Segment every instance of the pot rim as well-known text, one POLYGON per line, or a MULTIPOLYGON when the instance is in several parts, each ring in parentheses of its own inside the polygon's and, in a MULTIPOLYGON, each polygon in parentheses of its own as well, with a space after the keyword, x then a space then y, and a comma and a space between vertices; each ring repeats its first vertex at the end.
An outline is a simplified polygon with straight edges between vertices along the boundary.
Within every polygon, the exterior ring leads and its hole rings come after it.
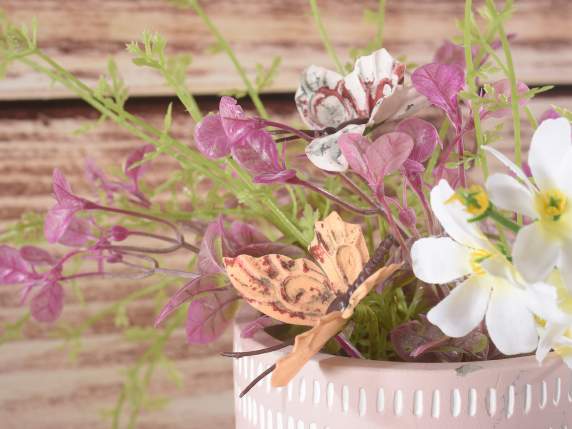
MULTIPOLYGON (((501 359, 483 361, 449 362, 428 363, 412 362, 380 361, 376 360, 362 359, 331 355, 320 352, 313 357, 310 361, 318 362, 320 366, 324 365, 330 367, 375 368, 394 371, 447 371, 454 370, 468 373, 474 370, 499 369, 504 367, 511 368, 517 366, 523 368, 537 369, 556 359, 561 359, 555 352, 550 352, 543 364, 538 362, 534 353, 501 359)), ((244 317, 235 320, 236 329, 235 334, 235 343, 240 344, 240 351, 256 350, 276 345, 280 343, 264 331, 260 331, 252 337, 246 338, 241 336, 242 329, 251 319, 244 317)), ((289 346, 281 350, 268 353, 279 358, 283 356, 293 347, 289 346)))

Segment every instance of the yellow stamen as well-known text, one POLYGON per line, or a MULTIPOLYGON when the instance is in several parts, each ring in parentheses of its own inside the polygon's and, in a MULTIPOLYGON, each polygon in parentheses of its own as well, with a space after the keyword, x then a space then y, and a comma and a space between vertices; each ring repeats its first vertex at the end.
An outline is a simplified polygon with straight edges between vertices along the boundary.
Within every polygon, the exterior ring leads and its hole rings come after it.
POLYGON ((542 193, 537 196, 537 206, 539 211, 544 219, 549 219, 555 221, 559 220, 560 218, 565 212, 567 208, 567 198, 562 192, 557 189, 553 189, 542 193))
POLYGON ((490 204, 488 196, 483 188, 478 185, 473 185, 466 190, 459 190, 445 202, 450 203, 454 201, 459 201, 464 205, 467 212, 475 216, 480 216, 488 210, 490 204))
POLYGON ((482 262, 493 255, 489 252, 482 249, 478 249, 471 252, 470 263, 471 268, 474 274, 478 275, 482 275, 487 274, 485 270, 482 266, 482 262))

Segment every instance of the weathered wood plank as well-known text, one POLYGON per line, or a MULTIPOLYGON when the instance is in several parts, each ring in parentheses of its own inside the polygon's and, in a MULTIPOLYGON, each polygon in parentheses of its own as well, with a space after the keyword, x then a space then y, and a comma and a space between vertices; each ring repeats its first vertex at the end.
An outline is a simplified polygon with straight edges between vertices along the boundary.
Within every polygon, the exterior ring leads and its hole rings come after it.
MULTIPOLYGON (((214 40, 201 21, 190 11, 181 12, 162 0, 4 0, 1 5, 16 21, 28 21, 35 15, 39 21, 41 46, 51 55, 92 85, 104 71, 107 56, 115 56, 133 95, 162 95, 171 93, 153 71, 143 70, 133 65, 124 50, 125 43, 138 38, 142 30, 157 30, 166 36, 173 52, 190 52, 194 59, 189 75, 189 86, 196 94, 211 94, 243 86, 227 58, 223 54, 214 55, 207 53, 214 40)), ((233 46, 249 74, 253 75, 257 62, 268 66, 274 56, 281 56, 283 60, 279 75, 268 90, 274 92, 291 91, 296 88, 300 72, 311 63, 330 66, 309 12, 307 0, 244 0, 239 2, 228 0, 203 1, 205 8, 233 46)), ((566 0, 519 0, 509 31, 519 34, 513 45, 518 77, 529 83, 571 83, 572 54, 569 24, 572 18, 572 3, 566 0)), ((459 0, 389 0, 388 4, 385 35, 387 48, 396 56, 405 56, 418 64, 429 61, 441 41, 456 34, 455 19, 462 17, 464 2, 459 0)), ((366 0, 360 2, 321 0, 324 22, 330 30, 332 39, 342 59, 348 58, 347 54, 352 47, 364 46, 373 36, 375 28, 362 22, 362 11, 367 7, 374 9, 378 1, 366 0)), ((49 98, 68 96, 66 89, 49 85, 49 81, 22 67, 14 67, 5 81, 0 81, 0 99, 49 98)))

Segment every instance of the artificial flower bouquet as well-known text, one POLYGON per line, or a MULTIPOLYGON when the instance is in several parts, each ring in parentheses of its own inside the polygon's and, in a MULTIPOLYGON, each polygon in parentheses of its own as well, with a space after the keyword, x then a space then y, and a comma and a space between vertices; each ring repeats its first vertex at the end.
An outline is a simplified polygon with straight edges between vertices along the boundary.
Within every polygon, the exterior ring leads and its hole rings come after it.
MULTIPOLYGON (((154 321, 159 328, 172 319, 177 327, 183 319, 189 344, 207 344, 219 338, 239 312, 247 313, 248 323, 241 324, 241 338, 273 337, 276 344, 260 350, 228 351, 225 355, 238 359, 282 350, 278 359, 250 380, 241 397, 267 376, 273 387, 286 387, 318 352, 350 358, 350 366, 365 360, 428 363, 459 363, 491 361, 535 353, 540 364, 552 350, 572 368, 572 144, 569 112, 551 109, 539 119, 530 112, 527 101, 545 88, 530 89, 516 78, 504 22, 509 17, 510 1, 501 9, 488 0, 478 22, 468 1, 462 37, 457 43, 445 42, 428 65, 407 65, 379 46, 371 46, 348 67, 334 57, 338 72, 312 65, 303 72, 293 101, 304 125, 287 124, 269 118, 255 89, 245 75, 245 86, 259 113, 245 112, 237 98, 222 96, 218 111, 204 116, 183 83, 180 58, 167 58, 161 36, 146 34, 142 43, 128 45, 136 63, 162 72, 195 120, 194 141, 180 141, 170 133, 170 106, 161 130, 125 111, 125 90, 113 67, 97 88, 91 90, 39 50, 29 32, 4 20, 2 49, 65 85, 101 112, 103 120, 112 120, 136 134, 144 143, 130 154, 121 173, 114 178, 90 161, 85 169, 96 192, 90 197, 75 194, 60 169, 53 172, 54 205, 46 212, 43 228, 47 241, 59 247, 3 245, 0 249, 0 283, 22 286, 22 302, 28 302, 33 319, 53 324, 62 312, 68 282, 88 277, 166 278, 162 292, 177 284, 154 321), (180 195, 167 204, 143 182, 156 157, 173 157, 179 168, 160 189, 180 195), (520 126, 525 115, 534 130, 527 159, 523 158, 520 126), (171 266, 170 255, 186 252, 187 266, 171 266), (497 173, 489 173, 488 161, 495 158, 502 166, 497 173), (494 148, 498 141, 511 141, 511 153, 494 148), (511 123, 511 133, 503 133, 502 126, 511 123)), ((211 24, 196 1, 191 6, 211 24)), ((236 59, 225 40, 221 45, 236 59)))

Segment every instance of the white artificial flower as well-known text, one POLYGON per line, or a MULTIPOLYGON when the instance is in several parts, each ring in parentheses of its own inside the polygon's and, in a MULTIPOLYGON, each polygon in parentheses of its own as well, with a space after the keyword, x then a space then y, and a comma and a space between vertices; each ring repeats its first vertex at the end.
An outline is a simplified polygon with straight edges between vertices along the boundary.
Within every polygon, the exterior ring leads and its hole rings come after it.
POLYGON ((570 368, 572 368, 572 296, 569 291, 564 285, 559 272, 555 271, 550 275, 548 283, 536 284, 529 287, 529 296, 531 308, 537 316, 539 337, 540 337, 536 353, 537 359, 541 364, 551 350, 553 350, 559 355, 570 368))
POLYGON ((527 178, 523 171, 502 154, 489 147, 484 147, 507 166, 522 182, 506 174, 494 174, 487 179, 486 187, 492 202, 498 207, 524 215, 534 221, 525 226, 518 232, 513 248, 513 258, 515 266, 528 283, 543 281, 556 266, 560 269, 567 287, 572 290, 572 154, 571 128, 569 121, 563 118, 545 120, 533 134, 528 160, 534 180, 534 184, 527 178))
POLYGON ((383 48, 368 55, 357 59, 353 71, 345 77, 338 73, 318 66, 311 66, 305 70, 301 77, 301 81, 295 95, 295 100, 299 113, 306 124, 315 130, 338 129, 336 133, 328 134, 314 139, 306 148, 306 153, 310 161, 322 170, 339 172, 347 170, 348 164, 336 143, 341 134, 349 132, 362 134, 368 125, 380 123, 390 118, 398 119, 425 105, 423 100, 411 86, 403 86, 405 66, 397 61, 383 48))
POLYGON ((445 180, 441 180, 431 191, 431 208, 449 237, 435 237, 423 238, 415 242, 411 250, 412 265, 415 276, 426 283, 437 284, 446 284, 457 281, 461 281, 444 300, 430 310, 427 316, 430 322, 437 326, 447 335, 453 337, 462 337, 477 327, 484 317, 492 341, 501 352, 508 355, 530 352, 536 348, 538 337, 533 313, 529 309, 529 301, 525 289, 517 283, 515 269, 474 224, 467 221, 474 216, 467 212, 462 203, 455 198, 455 192, 445 180))

